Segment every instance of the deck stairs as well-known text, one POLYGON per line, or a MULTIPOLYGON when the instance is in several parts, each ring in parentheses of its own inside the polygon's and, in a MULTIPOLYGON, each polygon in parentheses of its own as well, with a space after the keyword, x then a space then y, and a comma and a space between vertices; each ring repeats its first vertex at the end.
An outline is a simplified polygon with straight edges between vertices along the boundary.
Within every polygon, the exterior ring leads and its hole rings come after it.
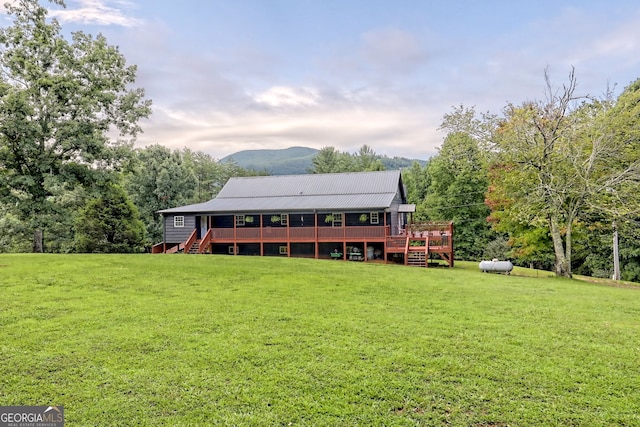
POLYGON ((407 255, 407 265, 412 266, 422 267, 426 267, 427 257, 425 251, 410 251, 407 255))
POLYGON ((196 240, 191 246, 189 249, 188 254, 197 254, 199 253, 200 245, 200 241, 198 241, 196 240))

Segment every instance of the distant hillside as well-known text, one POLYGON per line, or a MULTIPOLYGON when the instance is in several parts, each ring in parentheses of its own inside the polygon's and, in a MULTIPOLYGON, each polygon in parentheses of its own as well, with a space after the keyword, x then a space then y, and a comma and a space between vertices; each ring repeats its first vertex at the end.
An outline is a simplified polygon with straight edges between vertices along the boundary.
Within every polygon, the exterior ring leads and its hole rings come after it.
POLYGON ((269 174, 275 175, 306 174, 312 165, 312 160, 318 150, 306 147, 292 147, 284 149, 247 150, 238 152, 225 157, 220 161, 233 160, 241 167, 261 171, 266 170, 269 174))
MULTIPOLYGON (((261 171, 266 171, 270 174, 277 175, 303 174, 308 173, 312 166, 312 160, 319 150, 307 147, 291 147, 284 149, 276 149, 246 150, 231 154, 221 159, 221 161, 225 161, 232 160, 241 167, 261 171)), ((392 170, 409 167, 416 161, 423 166, 427 161, 400 157, 393 157, 381 156, 380 158, 386 169, 392 170)))

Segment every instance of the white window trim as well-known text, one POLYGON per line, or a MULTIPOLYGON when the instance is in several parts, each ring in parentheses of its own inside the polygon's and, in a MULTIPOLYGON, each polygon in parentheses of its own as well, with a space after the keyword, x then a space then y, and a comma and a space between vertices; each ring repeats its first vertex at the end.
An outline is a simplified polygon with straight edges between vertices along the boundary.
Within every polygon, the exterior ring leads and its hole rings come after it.
POLYGON ((280 217, 280 224, 283 225, 288 225, 288 221, 289 215, 287 214, 281 214, 280 217))
POLYGON ((279 254, 284 255, 288 254, 288 247, 283 245, 284 246, 279 246, 279 254))
POLYGON ((333 219, 332 226, 335 227, 342 227, 343 225, 344 218, 344 214, 342 213, 332 213, 333 219))
POLYGON ((183 216, 175 216, 173 217, 174 223, 174 228, 184 228, 185 224, 185 217, 183 216))
POLYGON ((370 224, 379 224, 379 213, 377 212, 370 212, 370 224))
POLYGON ((245 215, 235 215, 235 223, 236 227, 245 225, 245 215))

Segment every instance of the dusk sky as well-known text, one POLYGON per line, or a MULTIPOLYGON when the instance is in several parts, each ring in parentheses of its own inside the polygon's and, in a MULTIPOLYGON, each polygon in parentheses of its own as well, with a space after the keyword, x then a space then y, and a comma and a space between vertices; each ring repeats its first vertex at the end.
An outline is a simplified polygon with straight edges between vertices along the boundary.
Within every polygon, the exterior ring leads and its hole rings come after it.
POLYGON ((488 0, 183 0, 179 2, 156 0, 66 0, 68 9, 51 11, 66 31, 80 30, 92 34, 103 33, 111 45, 117 45, 130 63, 138 66, 138 84, 153 102, 153 115, 141 123, 145 132, 138 137, 137 146, 159 143, 173 149, 185 147, 220 158, 240 150, 304 146, 319 148, 330 146, 352 153, 365 143, 379 154, 425 159, 437 152, 445 136, 437 130, 443 115, 458 105, 475 106, 477 110, 500 113, 505 104, 543 98, 545 67, 556 85, 566 83, 571 67, 575 67, 579 95, 600 96, 614 84, 616 94, 640 76, 640 3, 636 0, 536 0, 527 2, 488 0))

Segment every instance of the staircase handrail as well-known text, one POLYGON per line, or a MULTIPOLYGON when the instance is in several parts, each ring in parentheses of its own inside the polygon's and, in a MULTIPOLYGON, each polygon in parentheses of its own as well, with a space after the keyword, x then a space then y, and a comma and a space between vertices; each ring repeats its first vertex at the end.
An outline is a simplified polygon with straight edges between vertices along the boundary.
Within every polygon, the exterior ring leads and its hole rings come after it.
POLYGON ((212 240, 213 236, 213 229, 209 228, 201 240, 198 250, 198 254, 200 254, 204 253, 212 240))
POLYGON ((188 254, 191 248, 197 239, 197 228, 193 230, 193 231, 187 240, 185 241, 184 246, 184 252, 182 253, 188 254))

